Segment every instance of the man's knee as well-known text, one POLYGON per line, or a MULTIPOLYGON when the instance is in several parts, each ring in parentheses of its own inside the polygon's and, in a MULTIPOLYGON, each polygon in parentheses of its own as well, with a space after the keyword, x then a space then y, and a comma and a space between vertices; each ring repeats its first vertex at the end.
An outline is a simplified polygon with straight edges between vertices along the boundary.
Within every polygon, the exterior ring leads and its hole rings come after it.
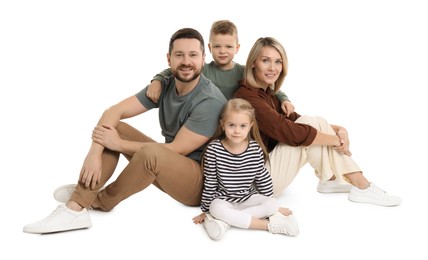
POLYGON ((137 156, 141 158, 157 158, 163 155, 165 155, 165 150, 166 148, 159 143, 144 143, 140 150, 136 152, 134 156, 137 156))

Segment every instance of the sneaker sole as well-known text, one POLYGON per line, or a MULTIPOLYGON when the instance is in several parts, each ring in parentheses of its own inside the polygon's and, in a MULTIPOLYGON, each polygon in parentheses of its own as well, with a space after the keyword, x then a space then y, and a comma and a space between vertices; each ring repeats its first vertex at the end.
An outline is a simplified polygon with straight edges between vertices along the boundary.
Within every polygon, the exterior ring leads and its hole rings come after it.
POLYGON ((275 213, 279 215, 279 217, 277 216, 270 217, 269 220, 272 223, 276 222, 284 224, 287 226, 285 232, 277 232, 269 230, 271 232, 274 234, 284 234, 290 236, 296 236, 300 233, 299 228, 297 222, 294 216, 292 215, 287 216, 283 215, 280 213, 275 213))
POLYGON ((375 200, 364 198, 363 198, 356 196, 352 196, 351 193, 348 197, 348 200, 352 202, 363 203, 373 204, 381 206, 390 207, 396 206, 400 205, 401 201, 397 202, 384 203, 377 201, 379 200, 375 200))
POLYGON ((317 189, 318 192, 321 193, 349 193, 351 190, 353 186, 351 185, 344 185, 340 187, 322 187, 318 186, 317 189))
POLYGON ((92 225, 91 221, 89 220, 90 221, 86 221, 74 223, 64 226, 65 225, 40 229, 41 228, 35 228, 27 227, 29 228, 24 227, 23 232, 37 234, 45 234, 52 233, 69 231, 74 230, 90 228, 92 225))
POLYGON ((289 216, 291 219, 293 223, 293 229, 294 227, 293 231, 295 232, 290 232, 290 234, 288 235, 293 236, 297 236, 300 232, 297 222, 293 216, 289 216))
POLYGON ((317 191, 320 193, 349 193, 351 191, 352 187, 351 185, 350 187, 336 188, 317 188, 317 191))
POLYGON ((299 228, 296 220, 291 214, 290 216, 286 216, 285 219, 287 219, 288 224, 289 228, 287 230, 288 235, 291 236, 297 236, 299 233, 299 228))
POLYGON ((218 240, 222 238, 221 229, 218 225, 218 224, 213 221, 205 220, 203 223, 205 229, 209 237, 214 240, 218 240))

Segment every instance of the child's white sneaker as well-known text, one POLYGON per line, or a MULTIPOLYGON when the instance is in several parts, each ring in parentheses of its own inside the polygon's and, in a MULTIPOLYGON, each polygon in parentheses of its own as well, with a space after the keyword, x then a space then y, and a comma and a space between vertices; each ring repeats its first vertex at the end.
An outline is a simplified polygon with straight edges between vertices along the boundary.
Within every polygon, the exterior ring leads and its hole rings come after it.
POLYGON ((269 217, 269 221, 268 228, 269 232, 276 234, 278 233, 283 234, 290 236, 295 236, 299 234, 299 228, 297 222, 294 217, 293 215, 286 216, 283 214, 279 212, 278 212, 273 215, 269 217))
POLYGON ((214 240, 220 240, 228 229, 230 228, 230 225, 225 222, 221 220, 216 219, 211 215, 207 213, 203 223, 205 229, 209 237, 214 240))

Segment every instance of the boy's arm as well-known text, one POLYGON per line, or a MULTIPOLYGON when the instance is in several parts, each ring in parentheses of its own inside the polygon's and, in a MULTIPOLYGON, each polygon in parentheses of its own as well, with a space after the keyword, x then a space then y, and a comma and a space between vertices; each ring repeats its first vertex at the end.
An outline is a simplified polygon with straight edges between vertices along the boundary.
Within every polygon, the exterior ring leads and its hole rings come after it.
POLYGON ((157 74, 153 77, 152 82, 155 80, 160 81, 164 80, 162 79, 164 78, 172 75, 172 73, 170 69, 171 68, 168 68, 157 74))
POLYGON ((280 101, 282 104, 283 102, 284 101, 290 101, 288 97, 283 91, 279 90, 277 90, 279 91, 275 94, 280 101))
POLYGON ((154 76, 148 88, 146 93, 147 97, 151 99, 154 103, 157 103, 161 92, 161 82, 163 79, 164 78, 169 76, 172 75, 172 74, 169 68, 168 68, 159 73, 154 76))

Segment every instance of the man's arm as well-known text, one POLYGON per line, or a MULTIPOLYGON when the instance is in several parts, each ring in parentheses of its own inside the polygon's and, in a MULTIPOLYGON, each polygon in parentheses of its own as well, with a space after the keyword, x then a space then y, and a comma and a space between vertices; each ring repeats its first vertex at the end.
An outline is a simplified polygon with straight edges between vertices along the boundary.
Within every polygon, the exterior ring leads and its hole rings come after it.
POLYGON ((93 189, 99 181, 101 176, 101 156, 105 147, 109 149, 116 147, 124 147, 119 150, 133 151, 135 151, 142 145, 135 142, 131 143, 124 143, 122 139, 118 135, 115 129, 121 119, 129 118, 145 112, 147 110, 135 96, 131 96, 104 111, 93 133, 92 138, 93 141, 89 151, 84 161, 80 174, 79 180, 84 183, 86 187, 91 186, 93 189))
POLYGON ((107 124, 116 127, 120 120, 133 117, 142 113, 146 112, 147 110, 140 102, 135 95, 129 97, 105 110, 99 121, 97 125, 103 125, 107 124))
POLYGON ((142 144, 141 142, 130 141, 122 139, 120 137, 116 130, 116 127, 120 120, 138 115, 148 110, 141 103, 136 96, 131 96, 106 110, 97 125, 93 132, 92 138, 97 144, 101 145, 101 151, 105 147, 111 150, 120 152, 125 154, 132 155, 141 148, 142 144))
POLYGON ((184 126, 181 127, 181 128, 174 139, 171 143, 164 144, 167 148, 180 154, 185 156, 196 150, 207 142, 210 138, 206 136, 198 134, 192 131, 191 131, 184 126))

